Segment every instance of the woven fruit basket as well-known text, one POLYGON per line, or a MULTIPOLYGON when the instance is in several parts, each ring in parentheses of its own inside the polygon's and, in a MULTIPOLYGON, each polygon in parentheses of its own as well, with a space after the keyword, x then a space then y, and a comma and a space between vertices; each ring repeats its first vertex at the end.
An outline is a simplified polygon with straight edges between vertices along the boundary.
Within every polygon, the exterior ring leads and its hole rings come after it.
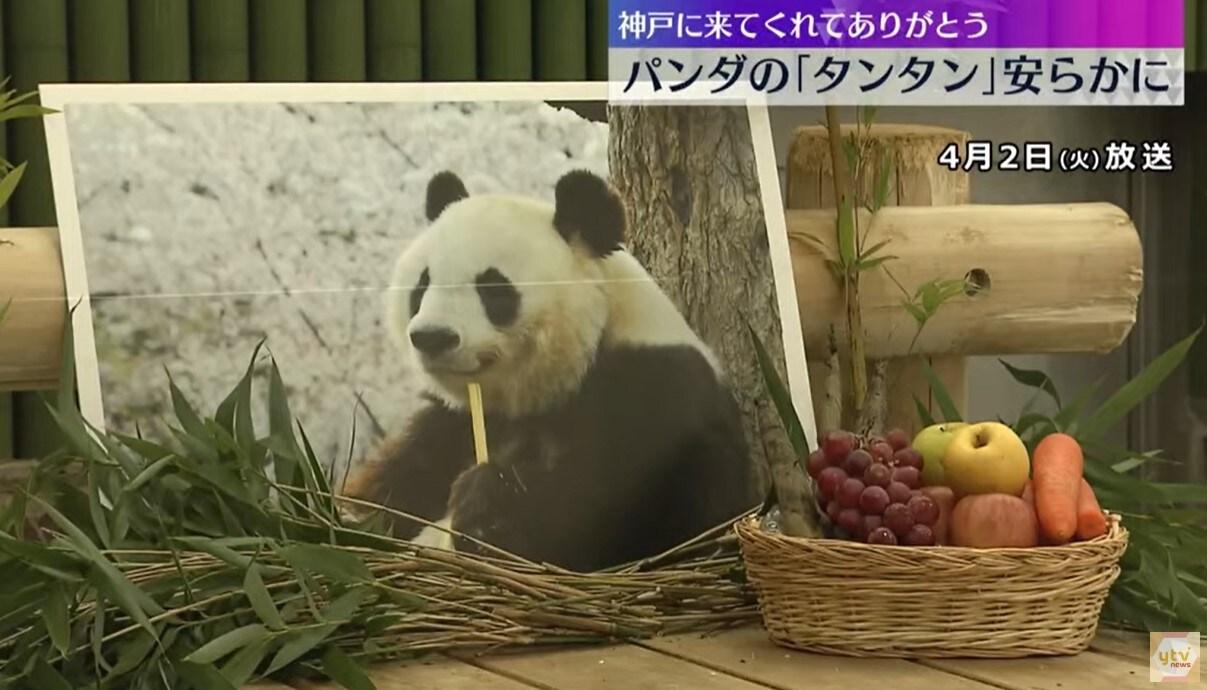
POLYGON ((1050 547, 983 549, 951 547, 880 546, 835 539, 801 539, 763 530, 754 517, 735 524, 749 581, 755 590, 766 629, 776 644, 807 651, 850 656, 922 658, 963 657, 1012 658, 1035 655, 1068 655, 1084 651, 1094 637, 1103 603, 1120 572, 1119 563, 1129 537, 1118 516, 1111 514, 1107 534, 1088 541, 1050 547))

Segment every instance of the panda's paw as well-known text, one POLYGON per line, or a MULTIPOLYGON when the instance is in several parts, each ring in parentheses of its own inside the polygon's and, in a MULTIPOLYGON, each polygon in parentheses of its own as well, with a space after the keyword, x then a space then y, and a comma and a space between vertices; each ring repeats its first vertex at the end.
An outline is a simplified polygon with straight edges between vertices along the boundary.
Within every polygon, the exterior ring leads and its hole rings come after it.
MULTIPOLYGON (((523 532, 519 528, 519 511, 521 488, 509 470, 489 463, 475 466, 461 474, 452 487, 449 506, 452 517, 451 527, 456 532, 503 549, 514 551, 522 548, 520 541, 523 532)), ((482 552, 482 547, 468 539, 456 538, 456 550, 468 552, 482 552)))

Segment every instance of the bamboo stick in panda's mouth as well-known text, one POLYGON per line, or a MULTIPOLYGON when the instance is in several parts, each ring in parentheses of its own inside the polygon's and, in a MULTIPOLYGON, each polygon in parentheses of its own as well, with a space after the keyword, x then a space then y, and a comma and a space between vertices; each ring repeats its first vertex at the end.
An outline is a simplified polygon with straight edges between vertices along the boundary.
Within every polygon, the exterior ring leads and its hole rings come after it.
POLYGON ((488 463, 488 456, 485 423, 481 389, 478 383, 470 382, 468 386, 468 397, 469 407, 472 423, 473 435, 476 463, 479 465, 488 463))

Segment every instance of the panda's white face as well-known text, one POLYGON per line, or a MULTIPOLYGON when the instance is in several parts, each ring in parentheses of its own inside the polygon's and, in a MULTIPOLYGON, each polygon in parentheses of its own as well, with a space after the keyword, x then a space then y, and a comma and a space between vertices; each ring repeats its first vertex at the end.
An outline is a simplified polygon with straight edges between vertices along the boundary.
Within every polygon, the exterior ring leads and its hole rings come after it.
POLYGON ((397 262, 387 311, 392 335, 430 381, 432 390, 457 408, 464 404, 468 382, 480 383, 488 410, 522 415, 558 401, 559 394, 575 390, 592 361, 608 317, 608 302, 602 278, 602 257, 581 242, 568 241, 555 226, 555 207, 525 198, 506 195, 485 195, 456 199, 441 207, 432 225, 415 240, 397 262))

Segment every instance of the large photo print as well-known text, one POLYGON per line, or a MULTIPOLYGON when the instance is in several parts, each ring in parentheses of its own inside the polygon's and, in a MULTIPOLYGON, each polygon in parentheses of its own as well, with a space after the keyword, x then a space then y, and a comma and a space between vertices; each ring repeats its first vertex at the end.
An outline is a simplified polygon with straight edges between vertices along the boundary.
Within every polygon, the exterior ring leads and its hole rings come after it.
POLYGON ((351 516, 384 504, 386 525, 397 538, 463 551, 500 548, 529 559, 588 571, 658 554, 759 504, 768 484, 754 401, 766 397, 752 333, 770 353, 811 439, 813 414, 766 110, 755 107, 673 108, 606 107, 606 85, 425 85, 336 87, 46 87, 43 100, 60 111, 47 124, 69 297, 78 305, 73 321, 82 412, 97 427, 172 443, 170 381, 202 411, 217 408, 263 344, 253 370, 261 379, 278 366, 293 414, 351 516), (476 436, 473 410, 480 400, 481 423, 476 436))

